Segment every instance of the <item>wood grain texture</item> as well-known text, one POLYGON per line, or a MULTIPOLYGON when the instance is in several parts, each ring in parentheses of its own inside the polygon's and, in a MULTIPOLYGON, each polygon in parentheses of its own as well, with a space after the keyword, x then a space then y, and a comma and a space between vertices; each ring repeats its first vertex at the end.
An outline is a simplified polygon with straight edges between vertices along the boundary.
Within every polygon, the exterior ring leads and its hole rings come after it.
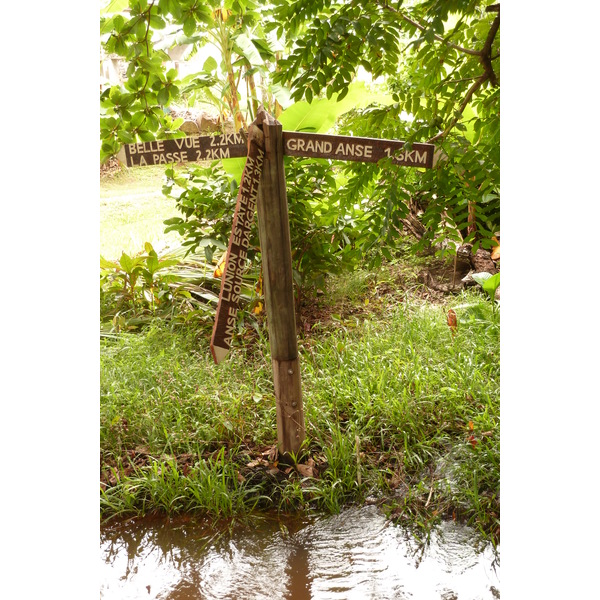
POLYGON ((227 356, 237 324, 237 315, 242 283, 242 276, 247 256, 265 155, 263 135, 255 121, 249 126, 247 158, 241 178, 226 257, 210 347, 214 361, 217 365, 227 356))
POLYGON ((264 135, 265 153, 261 183, 259 190, 257 208, 263 272, 263 286, 270 342, 276 403, 278 442, 279 451, 284 456, 291 453, 298 454, 305 437, 305 427, 302 400, 300 370, 297 346, 289 224, 283 157, 282 125, 261 109, 258 118, 261 122, 264 135))
POLYGON ((269 115, 263 112, 263 128, 265 148, 265 158, 261 183, 258 195, 257 210, 263 274, 263 284, 272 357, 281 360, 294 360, 297 356, 297 348, 291 258, 291 249, 288 210, 283 161, 282 126, 269 115))
POLYGON ((272 358, 274 387, 277 401, 276 406, 277 432, 279 452, 284 455, 291 452, 297 455, 305 438, 305 426, 301 388, 301 382, 299 358, 289 361, 282 361, 272 358))
POLYGON ((375 163, 382 159, 391 158, 393 163, 402 166, 426 168, 432 168, 435 148, 433 144, 413 143, 408 150, 404 141, 348 136, 283 131, 284 154, 291 156, 319 158, 359 162, 370 162, 375 163))

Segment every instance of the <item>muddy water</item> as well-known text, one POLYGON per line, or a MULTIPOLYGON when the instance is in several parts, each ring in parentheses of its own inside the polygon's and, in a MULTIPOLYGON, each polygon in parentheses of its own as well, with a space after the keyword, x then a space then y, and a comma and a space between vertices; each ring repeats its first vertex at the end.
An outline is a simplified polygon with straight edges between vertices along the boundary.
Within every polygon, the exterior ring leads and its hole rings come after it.
POLYGON ((455 523, 445 523, 426 548, 420 547, 401 528, 390 525, 375 506, 348 509, 336 516, 284 521, 261 519, 230 531, 216 532, 200 522, 161 522, 130 524, 113 530, 103 529, 101 539, 101 599, 145 599, 182 600, 201 599, 254 600, 297 600, 312 599, 335 600, 403 600, 463 600, 494 599, 500 597, 498 558, 489 546, 479 547, 472 531, 455 523))

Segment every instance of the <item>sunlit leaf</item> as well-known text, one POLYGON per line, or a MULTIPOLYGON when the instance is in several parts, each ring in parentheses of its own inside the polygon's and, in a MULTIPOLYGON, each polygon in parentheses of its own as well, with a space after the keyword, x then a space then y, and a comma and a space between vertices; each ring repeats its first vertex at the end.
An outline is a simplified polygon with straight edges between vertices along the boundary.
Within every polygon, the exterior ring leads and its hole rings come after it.
POLYGON ((225 267, 225 264, 227 256, 227 252, 223 253, 223 254, 218 262, 213 274, 215 278, 221 278, 223 275, 225 267))

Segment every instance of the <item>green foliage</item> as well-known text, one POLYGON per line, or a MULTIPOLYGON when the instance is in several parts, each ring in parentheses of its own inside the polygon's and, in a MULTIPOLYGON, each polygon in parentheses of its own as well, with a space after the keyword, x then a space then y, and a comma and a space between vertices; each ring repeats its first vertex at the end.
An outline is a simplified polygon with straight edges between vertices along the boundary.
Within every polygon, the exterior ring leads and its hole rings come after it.
MULTIPOLYGON (((394 516, 423 527, 454 511, 493 538, 497 533, 499 513, 499 326, 500 312, 473 290, 440 306, 427 304, 408 292, 381 295, 367 285, 347 309, 327 304, 330 310, 342 313, 337 320, 324 322, 301 338, 299 346, 305 395, 306 453, 316 461, 313 476, 285 473, 285 465, 268 467, 279 471, 275 480, 260 478, 259 466, 247 467, 252 459, 263 459, 265 448, 276 444, 276 407, 266 339, 256 339, 253 348, 235 348, 238 357, 215 369, 206 339, 199 340, 192 328, 173 328, 157 321, 138 335, 121 334, 101 341, 101 433, 103 481, 111 483, 102 495, 103 513, 200 510, 212 514, 243 514, 269 495, 272 504, 283 510, 317 508, 332 512, 372 495, 387 501, 394 516), (453 338, 446 322, 447 309, 452 307, 458 315, 458 328, 453 338), (140 449, 146 458, 143 467, 128 464, 140 449), (365 310, 364 296, 370 299, 368 314, 365 310)), ((371 285, 386 272, 371 272, 371 285)))
POLYGON ((159 257, 148 241, 145 245, 145 252, 132 257, 123 252, 119 261, 111 261, 100 256, 100 267, 101 321, 104 332, 132 331, 148 325, 157 317, 167 320, 197 318, 204 321, 215 312, 210 305, 198 300, 198 280, 202 281, 202 276, 197 274, 191 281, 181 269, 181 263, 178 257, 159 257), (195 289, 196 297, 191 294, 195 289))
MULTIPOLYGON (((315 286, 323 288, 325 275, 338 272, 343 268, 353 268, 360 260, 360 253, 353 252, 352 241, 359 233, 352 218, 341 213, 339 204, 330 197, 330 191, 335 189, 335 181, 329 161, 317 160, 303 160, 286 158, 286 171, 293 268, 295 283, 302 289, 315 286)), ((190 253, 202 248, 208 264, 212 262, 216 251, 224 251, 227 247, 232 226, 238 183, 226 174, 221 165, 216 163, 208 167, 189 167, 184 171, 167 170, 167 182, 162 190, 166 196, 173 199, 182 215, 165 221, 166 232, 177 231, 184 237, 183 245, 190 253)), ((248 256, 256 275, 260 262, 260 255, 257 224, 255 219, 251 232, 248 256)), ((247 297, 252 298, 251 292, 247 290, 247 297)))
MULTIPOLYGON (((204 251, 207 263, 211 263, 216 249, 225 250, 229 241, 236 201, 238 187, 236 181, 228 177, 217 161, 209 167, 189 166, 184 170, 176 171, 171 167, 166 170, 167 180, 163 187, 163 194, 168 198, 174 200, 177 208, 184 216, 168 219, 165 223, 167 227, 164 232, 177 231, 184 239, 183 245, 188 253, 196 252, 200 247, 204 251)), ((256 233, 252 239, 252 246, 256 247, 256 233)))
MULTIPOLYGON (((317 0, 275 0, 274 21, 270 27, 295 39, 292 51, 279 62, 274 81, 291 85, 293 98, 310 101, 321 94, 343 98, 360 67, 375 76, 385 75, 394 103, 358 111, 346 121, 344 130, 355 134, 436 143, 441 159, 434 170, 403 170, 401 186, 394 175, 399 169, 386 164, 375 174, 374 167, 347 166, 349 188, 366 190, 377 175, 381 198, 388 197, 402 211, 411 200, 417 213, 421 213, 426 232, 422 246, 444 242, 442 250, 452 252, 460 243, 472 243, 475 251, 480 245, 490 249, 492 237, 499 229, 499 6, 487 0, 421 1, 408 6, 380 1, 365 3, 358 0, 328 3, 317 0), (474 215, 473 227, 469 228, 469 207, 474 215)), ((373 207, 371 214, 374 223, 391 223, 389 207, 383 202, 373 207)))
POLYGON ((488 295, 493 302, 495 297, 495 293, 497 289, 500 285, 500 273, 492 274, 485 272, 474 274, 473 273, 472 277, 476 282, 480 284, 483 289, 488 295))
POLYGON ((238 90, 231 85, 237 75, 234 70, 263 67, 263 57, 271 58, 275 56, 268 42, 263 39, 257 26, 260 20, 259 4, 250 0, 237 0, 223 4, 220 0, 193 2, 186 0, 128 0, 128 13, 124 11, 127 2, 112 2, 101 12, 100 31, 105 53, 120 56, 127 64, 125 85, 114 85, 101 92, 101 161, 114 154, 125 143, 183 136, 177 129, 181 123, 174 122, 165 109, 178 100, 190 100, 199 89, 221 108, 228 106, 234 116, 239 111, 237 103, 238 90), (188 76, 181 82, 175 69, 167 69, 166 65, 171 59, 165 50, 176 45, 191 44, 197 47, 212 42, 221 56, 223 64, 217 65, 214 59, 206 61, 202 72, 188 76))
MULTIPOLYGON (((462 243, 490 249, 500 223, 499 90, 499 7, 488 0, 422 0, 406 5, 378 0, 367 3, 357 0, 275 0, 268 8, 250 0, 191 2, 187 0, 129 0, 129 14, 105 12, 100 22, 105 51, 121 56, 128 63, 126 84, 112 87, 101 93, 101 157, 115 153, 123 143, 182 135, 166 110, 176 99, 192 102, 204 95, 223 110, 228 106, 238 128, 244 123, 239 101, 239 86, 246 82, 248 102, 245 114, 252 117, 258 98, 254 77, 259 74, 263 100, 287 130, 326 132, 337 124, 339 133, 376 137, 436 143, 439 159, 434 169, 404 169, 384 160, 377 164, 303 163, 286 162, 296 280, 299 285, 322 285, 323 276, 343 266, 353 267, 358 259, 368 257, 376 264, 390 258, 408 213, 418 216, 426 229, 419 248, 433 247, 439 252, 453 254, 462 243), (201 71, 179 81, 175 71, 166 69, 166 47, 186 42, 196 49, 210 42, 219 52, 205 61, 201 71), (385 79, 390 102, 369 105, 371 90, 354 80, 360 69, 385 79), (297 101, 281 113, 277 101, 297 101)), ((171 177, 164 192, 175 199, 183 217, 169 220, 167 229, 180 231, 190 252, 203 248, 207 261, 227 244, 236 188, 219 167, 206 171, 190 168, 188 176, 171 177)), ((223 169, 239 182, 244 159, 223 160, 223 169)))

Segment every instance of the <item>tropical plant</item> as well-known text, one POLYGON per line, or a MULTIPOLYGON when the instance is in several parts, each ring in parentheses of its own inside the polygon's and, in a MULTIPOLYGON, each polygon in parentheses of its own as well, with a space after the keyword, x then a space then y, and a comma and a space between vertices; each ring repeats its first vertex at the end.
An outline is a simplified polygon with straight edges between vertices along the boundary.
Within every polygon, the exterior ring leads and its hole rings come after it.
MULTIPOLYGON (((437 144, 439 159, 437 169, 422 171, 413 170, 397 181, 397 168, 390 165, 349 165, 346 169, 354 189, 366 188, 376 182, 380 197, 388 197, 401 212, 410 209, 421 216, 424 227, 423 244, 446 242, 440 249, 451 252, 461 243, 472 243, 475 252, 479 246, 492 248, 492 238, 499 228, 499 50, 500 5, 486 0, 424 0, 408 3, 379 0, 367 3, 357 0, 325 2, 318 0, 274 0, 274 19, 268 27, 295 40, 294 50, 279 62, 274 81, 291 85, 293 98, 310 100, 323 94, 329 98, 336 93, 343 98, 361 67, 374 77, 385 76, 394 103, 355 112, 354 118, 346 120, 346 128, 359 135, 377 130, 382 136, 437 144)), ((377 202, 373 208, 374 218, 380 222, 389 221, 390 208, 387 202, 377 202)))
MULTIPOLYGON (((229 107, 239 128, 252 113, 258 98, 254 75, 261 74, 263 98, 275 102, 269 91, 290 86, 293 104, 277 116, 285 130, 328 132, 342 116, 339 133, 406 140, 408 144, 426 141, 436 143, 438 161, 435 169, 408 169, 394 165, 391 158, 376 164, 348 163, 331 165, 331 178, 319 162, 308 162, 310 173, 289 162, 288 190, 295 256, 297 282, 317 281, 340 264, 352 266, 357 258, 379 248, 385 257, 410 216, 420 220, 421 247, 433 246, 442 253, 454 253, 463 243, 490 248, 499 230, 499 5, 485 0, 422 0, 405 7, 402 2, 346 0, 276 0, 259 14, 259 3, 249 0, 192 2, 188 0, 129 0, 129 13, 105 14, 100 24, 106 50, 123 57, 128 65, 125 85, 109 87, 101 95, 102 158, 115 153, 122 143, 183 135, 165 109, 170 103, 195 90, 217 90, 216 100, 229 107), (200 73, 180 82, 176 71, 166 69, 168 41, 174 44, 189 43, 197 47, 210 42, 220 50, 221 65, 208 58, 200 73), (389 96, 374 104, 370 89, 354 81, 360 68, 385 79, 389 96), (247 83, 249 103, 247 112, 239 104, 241 80, 247 83), (288 45, 289 51, 276 56, 274 37, 288 45)), ((228 238, 225 233, 229 220, 215 217, 233 214, 233 186, 217 168, 208 172, 190 171, 177 202, 185 217, 167 224, 185 234, 189 248, 203 247, 207 258, 228 238), (218 194, 213 207, 210 193, 229 187, 229 200, 218 194)), ((239 182, 244 159, 223 160, 224 170, 239 182)), ((111 7, 122 9, 125 2, 114 0, 111 7)), ((176 188, 167 186, 168 196, 176 188)))
POLYGON ((110 261, 101 256, 100 265, 101 323, 104 332, 133 331, 147 325, 155 318, 168 319, 182 319, 199 318, 204 321, 215 313, 213 306, 216 296, 200 286, 207 277, 196 267, 193 273, 188 272, 181 256, 175 254, 159 258, 151 244, 146 241, 145 252, 132 257, 123 252, 118 261, 110 261))
POLYGON ((471 275, 472 277, 482 288, 488 295, 492 301, 494 301, 497 288, 500 286, 500 273, 492 274, 486 272, 482 272, 471 275))
POLYGON ((274 60, 275 55, 261 28, 260 4, 251 0, 206 0, 202 2, 179 0, 115 0, 102 11, 100 32, 105 52, 122 57, 127 66, 124 86, 112 85, 101 94, 101 160, 118 152, 120 144, 182 135, 178 130, 182 120, 173 120, 167 109, 171 103, 190 97, 199 91, 219 108, 222 115, 226 115, 228 109, 233 118, 236 131, 247 124, 246 112, 240 105, 240 85, 242 77, 247 86, 250 102, 248 108, 250 117, 258 106, 259 101, 255 79, 257 72, 263 74, 264 84, 268 84, 264 60, 274 60), (166 51, 171 47, 189 45, 195 50, 209 43, 215 48, 220 64, 211 56, 204 63, 200 71, 187 76, 180 81, 176 70, 166 68, 171 59, 166 51))
MULTIPOLYGON (((285 163, 287 196, 289 212, 294 280, 300 293, 310 288, 324 288, 326 275, 355 267, 362 258, 362 250, 378 236, 372 234, 370 220, 364 217, 363 208, 354 196, 351 202, 341 204, 342 195, 338 194, 337 167, 328 160, 285 157, 285 163)), ((188 166, 185 170, 166 169, 167 181, 162 191, 167 197, 174 200, 182 216, 167 219, 165 232, 178 231, 184 238, 183 244, 191 253, 203 247, 207 262, 211 262, 216 251, 226 249, 231 230, 237 191, 245 159, 227 159, 208 167, 188 166)), ((321 132, 329 130, 343 112, 364 102, 368 96, 364 85, 360 84, 352 87, 343 101, 320 99, 312 103, 298 102, 281 113, 279 119, 287 130, 321 132)), ((258 266, 260 260, 258 235, 256 224, 252 231, 248 258, 258 266)))

